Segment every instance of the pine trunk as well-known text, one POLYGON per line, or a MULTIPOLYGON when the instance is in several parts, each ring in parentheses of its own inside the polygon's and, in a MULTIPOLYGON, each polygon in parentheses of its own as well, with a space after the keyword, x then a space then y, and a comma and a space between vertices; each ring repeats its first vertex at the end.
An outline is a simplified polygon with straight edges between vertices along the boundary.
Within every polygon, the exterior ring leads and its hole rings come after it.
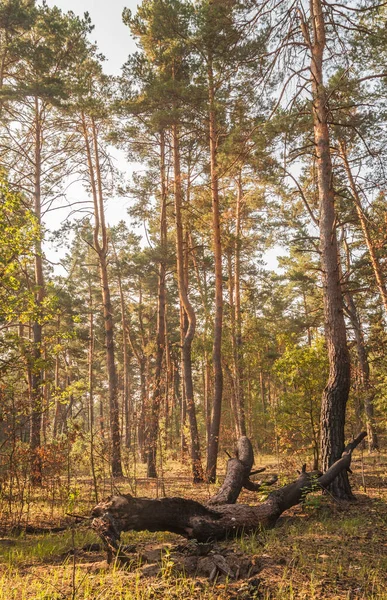
POLYGON ((181 308, 185 313, 187 321, 187 326, 183 340, 182 348, 183 374, 187 413, 190 427, 191 441, 191 455, 193 479, 194 483, 203 481, 203 473, 201 461, 200 443, 196 415, 196 411, 194 397, 192 373, 192 358, 191 354, 192 342, 195 334, 196 322, 196 315, 188 297, 188 288, 186 280, 188 276, 188 269, 185 269, 185 253, 187 257, 187 247, 184 254, 183 233, 182 206, 182 193, 180 163, 179 136, 178 127, 175 123, 172 127, 173 143, 174 178, 175 213, 176 235, 177 273, 179 295, 181 308))
POLYGON ((371 263, 378 289, 383 303, 384 308, 387 315, 387 291, 386 284, 382 269, 378 259, 370 233, 366 215, 363 209, 361 198, 352 173, 349 162, 346 147, 344 141, 339 142, 341 156, 350 186, 356 209, 370 258, 371 263))
POLYGON ((214 393, 211 414, 211 420, 207 459, 207 478, 209 482, 215 482, 216 475, 219 441, 223 387, 222 352, 223 298, 221 230, 220 216, 218 162, 217 155, 218 139, 215 97, 215 89, 212 62, 210 57, 208 71, 209 117, 210 161, 210 167, 213 227, 213 240, 215 271, 215 308, 213 350, 214 393))
MULTIPOLYGON (((350 359, 347 344, 341 288, 334 202, 333 176, 330 149, 330 142, 328 124, 328 100, 323 81, 323 57, 326 41, 324 16, 321 0, 312 0, 311 5, 313 29, 313 42, 311 46, 311 73, 312 81, 314 134, 320 210, 319 215, 320 243, 321 262, 323 277, 323 290, 325 325, 329 364, 329 378, 323 394, 321 413, 321 456, 323 469, 326 470, 341 457, 344 447, 344 431, 346 408, 350 385, 350 359)), ((332 483, 331 490, 335 497, 345 499, 352 499, 352 494, 346 471, 342 471, 332 483)))
MULTIPOLYGON (((42 413, 43 405, 43 383, 41 362, 42 358, 42 325, 39 318, 45 293, 44 288, 43 260, 42 254, 41 231, 35 245, 34 265, 35 269, 35 304, 38 317, 32 325, 33 339, 33 362, 31 374, 31 409, 30 432, 31 470, 31 480, 35 485, 40 485, 42 481, 42 466, 40 454, 42 413)), ((35 98, 35 124, 34 191, 34 212, 39 226, 41 226, 41 159, 42 139, 40 115, 40 106, 38 98, 35 98)))
MULTIPOLYGON (((123 473, 121 461, 121 443, 119 415, 118 392, 114 342, 114 325, 110 292, 107 263, 108 244, 104 210, 102 179, 99 156, 97 127, 93 116, 90 120, 90 127, 87 123, 86 117, 82 112, 82 123, 88 168, 94 208, 94 248, 98 256, 102 294, 105 336, 107 373, 108 377, 109 417, 110 424, 111 458, 111 472, 113 477, 121 477, 123 473), (92 154, 90 138, 92 142, 94 157, 92 154), (89 126, 91 130, 89 134, 89 126)), ((101 426, 103 418, 101 414, 101 426)))
POLYGON ((160 181, 161 186, 160 211, 160 247, 161 257, 159 265, 158 282, 158 306, 157 313, 156 354, 154 384, 150 410, 147 443, 147 476, 151 478, 157 477, 156 456, 157 458, 157 444, 159 428, 159 420, 161 396, 161 380, 165 343, 165 316, 166 294, 166 268, 165 264, 167 233, 166 216, 166 203, 167 197, 166 176, 165 153, 165 141, 164 132, 160 132, 160 181))

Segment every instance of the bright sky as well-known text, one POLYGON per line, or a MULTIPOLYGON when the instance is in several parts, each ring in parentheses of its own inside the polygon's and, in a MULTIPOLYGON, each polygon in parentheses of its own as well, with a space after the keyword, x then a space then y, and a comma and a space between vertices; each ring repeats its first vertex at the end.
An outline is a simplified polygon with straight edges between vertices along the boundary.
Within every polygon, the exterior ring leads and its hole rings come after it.
MULTIPOLYGON (((122 10, 127 7, 135 13, 138 2, 133 0, 46 0, 49 6, 58 6, 63 12, 72 11, 78 16, 82 16, 85 12, 89 13, 94 29, 90 37, 91 41, 97 43, 98 50, 105 56, 104 69, 107 74, 118 75, 122 66, 126 61, 130 53, 134 52, 136 48, 135 42, 131 37, 129 29, 122 23, 122 10)), ((130 203, 128 198, 115 197, 108 200, 106 206, 107 224, 114 225, 121 219, 128 220, 127 209, 130 203)), ((49 230, 58 229, 69 214, 69 210, 65 205, 63 210, 56 210, 46 215, 44 221, 49 230)), ((73 202, 87 197, 82 185, 72 184, 66 193, 68 202, 73 202)), ((132 172, 133 166, 127 162, 124 154, 113 148, 112 153, 116 161, 116 166, 122 171, 128 174, 132 172)), ((56 252, 50 244, 46 244, 45 249, 46 254, 53 263, 57 262, 64 256, 65 248, 56 252)), ((57 267, 56 272, 61 273, 61 269, 57 267)))
MULTIPOLYGON (((91 41, 96 42, 99 50, 105 57, 104 69, 108 74, 117 75, 130 54, 136 50, 135 41, 131 38, 129 29, 122 23, 122 12, 124 8, 129 8, 134 14, 140 1, 128 0, 46 0, 49 6, 57 6, 65 12, 71 11, 80 16, 88 12, 95 27, 91 35, 91 41)), ((128 220, 127 209, 130 204, 130 198, 114 197, 107 202, 106 211, 107 224, 114 225, 121 219, 128 220)), ((47 214, 45 221, 48 228, 54 230, 59 228, 68 215, 68 209, 64 209, 47 214)), ((119 169, 128 174, 132 172, 134 166, 127 162, 125 156, 117 150, 112 151, 119 169)), ((73 185, 68 192, 68 201, 72 202, 86 197, 86 193, 81 186, 73 185)), ((284 254, 276 248, 266 253, 265 258, 269 268, 277 268, 277 254, 284 254)), ((64 250, 57 252, 47 243, 45 250, 47 255, 52 262, 57 262, 64 254, 64 250)), ((61 272, 61 268, 57 268, 57 273, 61 272)))
POLYGON ((122 65, 126 60, 129 54, 135 50, 135 42, 131 39, 129 30, 122 22, 122 12, 124 8, 129 8, 134 13, 138 3, 134 0, 46 0, 49 6, 57 6, 65 12, 72 10, 76 15, 83 16, 84 12, 88 12, 95 27, 91 36, 92 42, 96 41, 99 49, 105 56, 107 60, 105 64, 105 71, 111 74, 118 74, 122 65))

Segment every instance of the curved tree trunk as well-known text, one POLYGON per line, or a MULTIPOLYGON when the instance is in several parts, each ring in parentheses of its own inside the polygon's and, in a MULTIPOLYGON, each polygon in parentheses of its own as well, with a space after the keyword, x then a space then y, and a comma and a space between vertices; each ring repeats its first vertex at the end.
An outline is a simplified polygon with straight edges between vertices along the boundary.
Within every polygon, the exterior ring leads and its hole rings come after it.
POLYGON ((203 481, 203 473, 201 461, 200 443, 196 415, 196 410, 194 401, 194 397, 192 373, 192 362, 191 349, 196 327, 196 315, 188 297, 188 293, 184 263, 183 229, 182 212, 182 194, 180 161, 179 138, 178 126, 175 123, 172 127, 173 143, 174 181, 175 211, 176 237, 177 274, 179 294, 181 307, 185 312, 188 323, 185 333, 182 346, 183 372, 187 415, 189 420, 191 436, 191 455, 193 478, 194 482, 199 482, 203 481))

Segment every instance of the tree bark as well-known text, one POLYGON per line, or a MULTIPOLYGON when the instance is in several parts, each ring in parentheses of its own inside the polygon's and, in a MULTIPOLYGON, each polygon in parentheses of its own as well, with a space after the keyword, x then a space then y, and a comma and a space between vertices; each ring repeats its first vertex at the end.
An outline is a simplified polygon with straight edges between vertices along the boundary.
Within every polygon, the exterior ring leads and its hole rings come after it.
POLYGON ((183 228, 182 211, 182 194, 180 161, 179 138, 178 125, 172 125, 173 145, 174 179, 175 213, 176 237, 177 274, 180 304, 185 313, 187 320, 187 326, 184 337, 182 347, 183 371, 187 416, 189 421, 191 437, 191 455, 193 479, 195 483, 203 481, 203 473, 201 461, 201 456, 199 435, 198 431, 194 398, 192 371, 192 362, 191 349, 196 327, 196 316, 193 308, 189 300, 184 262, 183 228))
POLYGON ((94 421, 94 379, 93 375, 94 359, 94 324, 93 301, 91 282, 89 274, 89 340, 88 363, 88 415, 90 439, 90 464, 93 481, 94 493, 97 504, 98 502, 98 489, 95 465, 95 456, 94 421))
MULTIPOLYGON (((339 262, 336 232, 336 220, 334 202, 333 175, 330 148, 330 139, 328 125, 328 100, 323 78, 323 57, 326 44, 325 22, 321 0, 311 0, 312 36, 304 34, 306 42, 309 46, 311 53, 310 69, 312 82, 314 137, 317 171, 319 202, 319 219, 321 263, 323 275, 323 288, 325 327, 329 362, 329 378, 323 394, 321 413, 321 456, 323 469, 327 469, 340 457, 344 447, 344 431, 346 407, 350 385, 350 359, 347 344, 339 270, 339 262)), ((334 480, 330 491, 338 498, 351 499, 352 495, 346 471, 342 471, 334 480)))
POLYGON ((158 298, 157 321, 156 344, 156 355, 154 381, 154 385, 150 410, 148 432, 146 444, 147 460, 147 476, 151 478, 157 477, 156 456, 157 458, 157 441, 159 429, 159 419, 161 396, 161 384, 162 366, 165 347, 165 319, 166 287, 165 283, 166 273, 165 261, 167 236, 166 211, 167 190, 166 181, 165 150, 165 135, 162 130, 160 133, 160 182, 161 186, 160 209, 160 246, 161 258, 159 263, 158 284, 158 298))
MULTIPOLYGON (((40 454, 43 399, 42 356, 42 331, 41 312, 45 294, 45 284, 44 280, 41 233, 39 232, 35 245, 34 263, 35 273, 35 300, 37 316, 32 326, 33 338, 33 362, 31 374, 31 410, 30 433, 31 468, 31 482, 39 486, 42 481, 42 464, 40 454)), ((41 225, 41 153, 42 149, 41 112, 39 99, 35 97, 34 165, 34 212, 39 228, 41 225)))
POLYGON ((212 200, 213 234, 213 240, 215 271, 215 307, 213 353, 214 392, 213 399, 207 459, 207 478, 210 483, 216 481, 216 475, 220 427, 223 386, 222 353, 223 297, 222 266, 222 256, 219 189, 218 160, 218 142, 217 121, 215 101, 215 88, 212 60, 209 56, 208 63, 209 123, 210 158, 211 192, 212 200))
POLYGON ((98 146, 98 135, 95 121, 92 116, 90 120, 91 135, 89 132, 86 117, 82 112, 82 124, 94 208, 94 248, 98 256, 99 262, 102 293, 106 349, 106 359, 108 379, 109 409, 111 445, 111 470, 113 477, 122 477, 121 448, 117 379, 114 342, 114 326, 107 266, 108 240, 105 220, 102 183, 98 146), (92 142, 94 157, 91 149, 90 138, 92 142))
POLYGON ((324 475, 318 472, 307 473, 304 466, 297 480, 271 493, 266 501, 256 506, 228 504, 222 504, 210 508, 192 500, 181 498, 166 498, 155 500, 143 498, 135 498, 128 494, 113 497, 99 504, 93 509, 91 514, 94 519, 92 525, 102 538, 110 555, 118 549, 121 531, 169 531, 190 539, 195 539, 200 542, 229 538, 241 534, 273 527, 282 513, 302 501, 306 494, 320 488, 325 489, 331 486, 333 482, 343 471, 350 470, 352 452, 367 434, 363 432, 345 448, 341 458, 332 465, 324 475))
POLYGON ((360 195, 351 170, 348 158, 347 149, 344 141, 340 140, 339 143, 340 153, 345 169, 350 186, 356 210, 366 244, 378 289, 383 303, 384 308, 387 315, 387 291, 386 284, 382 269, 380 264, 373 244, 368 225, 366 215, 364 212, 360 195))
POLYGON ((238 175, 237 186, 236 222, 235 225, 235 249, 234 254, 235 258, 234 277, 234 294, 235 298, 234 305, 234 322, 235 332, 233 353, 234 351, 235 386, 239 420, 240 436, 246 436, 246 423, 245 412, 244 389, 243 355, 242 350, 243 346, 242 331, 240 284, 241 243, 242 213, 243 198, 242 177, 241 171, 238 175))
POLYGON ((374 393, 370 379, 370 369, 367 350, 362 327, 350 287, 350 283, 349 274, 351 269, 350 254, 347 242, 344 237, 343 241, 347 259, 346 272, 343 277, 344 287, 344 296, 346 303, 347 312, 354 331, 359 368, 360 368, 360 378, 361 388, 364 394, 364 408, 367 432, 368 447, 370 451, 378 449, 378 439, 375 426, 373 401, 374 393))

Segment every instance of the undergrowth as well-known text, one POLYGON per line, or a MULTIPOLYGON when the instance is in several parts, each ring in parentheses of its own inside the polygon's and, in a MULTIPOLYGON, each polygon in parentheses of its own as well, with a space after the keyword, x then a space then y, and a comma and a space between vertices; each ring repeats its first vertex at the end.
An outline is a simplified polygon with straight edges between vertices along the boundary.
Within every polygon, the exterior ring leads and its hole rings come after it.
MULTIPOLYGON (((258 567, 256 576, 234 581, 221 576, 212 583, 207 578, 190 576, 176 570, 171 549, 183 539, 168 533, 132 532, 123 534, 123 544, 135 546, 136 550, 125 567, 116 563, 108 567, 104 551, 81 550, 100 541, 91 529, 83 524, 63 532, 40 535, 13 534, 9 532, 0 539, 0 600, 124 600, 183 599, 223 600, 237 598, 241 600, 262 599, 306 599, 387 600, 387 485, 384 462, 382 458, 365 466, 365 480, 355 474, 352 481, 358 502, 345 505, 319 493, 306 497, 303 504, 285 513, 274 529, 242 537, 222 543, 229 550, 242 551, 258 567), (160 560, 151 564, 143 559, 143 553, 153 547, 160 560)), ((170 481, 168 495, 182 495, 205 501, 212 490, 208 486, 182 487, 170 481)), ((92 503, 88 484, 77 481, 77 495, 72 500, 72 510, 87 514, 92 503)), ((47 523, 50 507, 41 496, 38 504, 31 503, 29 511, 30 522, 40 524, 42 514, 47 523)), ((62 523, 69 504, 65 499, 62 506, 58 505, 50 524, 57 525, 56 517, 61 514, 62 523)), ((142 481, 139 495, 155 496, 160 491, 142 481)), ((257 499, 252 493, 243 492, 240 502, 256 503, 257 499)), ((285 473, 281 482, 291 473, 285 473)))

